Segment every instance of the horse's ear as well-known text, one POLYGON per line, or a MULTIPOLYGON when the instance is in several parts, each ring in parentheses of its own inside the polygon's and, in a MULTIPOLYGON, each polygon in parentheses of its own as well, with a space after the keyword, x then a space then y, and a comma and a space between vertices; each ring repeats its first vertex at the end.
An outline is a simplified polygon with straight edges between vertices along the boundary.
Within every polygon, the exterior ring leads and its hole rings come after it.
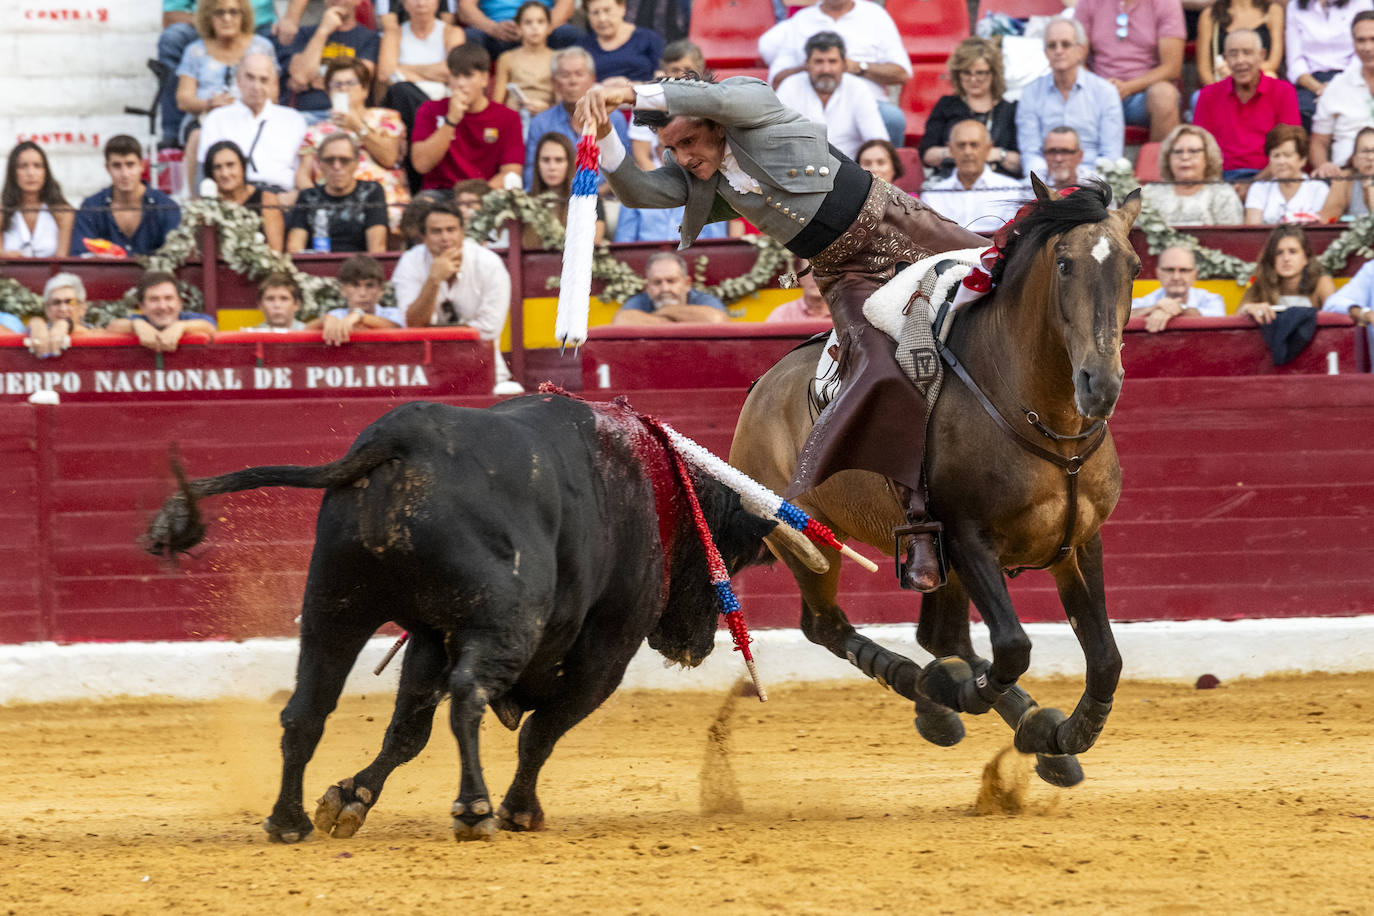
POLYGON ((1058 200, 1059 196, 1056 192, 1046 186, 1041 180, 1038 175, 1033 172, 1031 174, 1031 184, 1037 200, 1043 202, 1049 200, 1058 200))
POLYGON ((1142 201, 1140 188, 1135 188, 1125 199, 1119 207, 1118 211, 1125 221, 1125 228, 1128 232, 1138 217, 1141 209, 1142 201))

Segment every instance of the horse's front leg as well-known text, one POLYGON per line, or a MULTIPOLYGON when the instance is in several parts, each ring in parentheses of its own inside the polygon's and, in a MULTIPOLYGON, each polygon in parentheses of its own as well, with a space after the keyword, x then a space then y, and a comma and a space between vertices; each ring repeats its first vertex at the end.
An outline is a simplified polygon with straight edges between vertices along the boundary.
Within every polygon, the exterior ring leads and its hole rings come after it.
POLYGON ((927 666, 922 674, 920 688, 930 698, 957 711, 978 714, 987 712, 999 703, 1029 666, 1031 644, 1016 616, 996 554, 978 533, 963 526, 948 531, 950 552, 961 583, 988 626, 992 651, 991 663, 973 668, 963 659, 955 657, 938 658, 927 666))
POLYGON ((1109 715, 1122 664, 1107 615, 1102 567, 1101 536, 1096 534, 1069 557, 1052 569, 1068 619, 1084 652, 1086 664, 1085 691, 1072 715, 1067 719, 1056 709, 1036 709, 1023 719, 1017 729, 1015 742, 1017 749, 1025 753, 1076 754, 1084 752, 1095 743, 1109 715))

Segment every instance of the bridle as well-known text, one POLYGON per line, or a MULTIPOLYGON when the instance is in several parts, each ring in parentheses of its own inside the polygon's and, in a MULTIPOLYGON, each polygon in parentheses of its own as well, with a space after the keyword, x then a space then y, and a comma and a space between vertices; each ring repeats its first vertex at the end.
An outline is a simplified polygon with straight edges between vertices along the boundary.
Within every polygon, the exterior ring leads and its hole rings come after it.
POLYGON ((1028 424, 1050 442, 1085 442, 1078 454, 1068 457, 1045 447, 1012 424, 984 393, 955 354, 937 336, 936 346, 943 360, 977 399, 985 411, 1016 444, 1031 454, 1055 465, 1065 472, 1067 499, 1064 536, 1053 558, 1047 563, 1037 566, 1023 566, 1005 571, 1010 579, 1028 570, 1047 568, 1065 559, 1074 550, 1071 543, 1077 519, 1078 475, 1083 465, 1098 449, 1106 438, 1107 425, 1105 420, 1096 421, 1080 434, 1066 435, 1055 432, 1042 422, 1037 413, 1023 405, 1019 405, 1028 424))

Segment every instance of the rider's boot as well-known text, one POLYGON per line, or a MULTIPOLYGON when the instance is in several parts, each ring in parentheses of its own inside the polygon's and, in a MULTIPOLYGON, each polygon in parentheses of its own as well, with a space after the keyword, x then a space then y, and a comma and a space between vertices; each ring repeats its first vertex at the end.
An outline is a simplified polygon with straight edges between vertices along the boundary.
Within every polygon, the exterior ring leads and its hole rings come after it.
POLYGON ((934 592, 945 584, 945 565, 941 542, 943 527, 941 523, 930 518, 925 509, 923 494, 918 490, 895 483, 898 494, 906 506, 907 524, 894 527, 894 554, 897 559, 897 573, 902 589, 924 592, 934 592))

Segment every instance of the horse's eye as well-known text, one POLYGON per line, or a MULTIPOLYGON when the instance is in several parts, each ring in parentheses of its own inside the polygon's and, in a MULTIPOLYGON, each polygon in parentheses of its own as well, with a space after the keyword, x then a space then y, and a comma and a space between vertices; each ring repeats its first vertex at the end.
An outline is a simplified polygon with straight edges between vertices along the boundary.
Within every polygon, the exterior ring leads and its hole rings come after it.
POLYGON ((1135 265, 1133 273, 1133 277, 1138 277, 1142 270, 1142 265, 1138 260, 1135 265))
POLYGON ((1067 274, 1069 271, 1069 262, 1065 259, 1061 258, 1055 263, 1060 274, 1067 274))

